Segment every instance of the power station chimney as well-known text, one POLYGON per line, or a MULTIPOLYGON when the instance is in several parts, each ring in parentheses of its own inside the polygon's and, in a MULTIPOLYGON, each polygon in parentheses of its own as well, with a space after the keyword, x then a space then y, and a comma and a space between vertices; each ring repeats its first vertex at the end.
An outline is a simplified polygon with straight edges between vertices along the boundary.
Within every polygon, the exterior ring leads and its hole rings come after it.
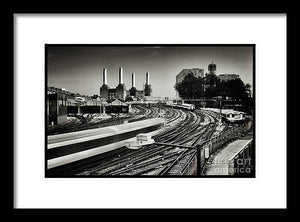
POLYGON ((147 72, 146 75, 146 85, 149 85, 150 84, 149 77, 149 72, 147 72))
POLYGON ((123 84, 123 70, 121 66, 119 69, 119 84, 123 84))
POLYGON ((103 85, 107 85, 107 71, 105 67, 103 70, 103 85))
POLYGON ((135 87, 135 73, 132 73, 132 87, 135 87))

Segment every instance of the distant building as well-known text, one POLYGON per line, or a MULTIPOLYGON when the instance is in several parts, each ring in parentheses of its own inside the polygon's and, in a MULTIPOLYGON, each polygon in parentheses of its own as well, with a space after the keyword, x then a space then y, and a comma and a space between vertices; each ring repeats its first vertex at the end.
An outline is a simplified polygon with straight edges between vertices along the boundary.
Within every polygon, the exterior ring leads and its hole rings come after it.
POLYGON ((78 102, 73 98, 67 98, 67 106, 78 106, 78 102))
MULTIPOLYGON (((192 73, 195 77, 201 77, 203 81, 203 86, 202 84, 203 90, 204 91, 205 91, 209 88, 213 88, 216 87, 215 78, 219 78, 221 81, 225 81, 232 80, 239 78, 239 75, 231 73, 223 73, 219 75, 216 75, 217 69, 216 63, 215 65, 213 61, 208 65, 208 74, 207 72, 204 76, 204 69, 195 68, 191 69, 183 69, 180 73, 176 75, 176 84, 182 82, 188 73, 192 73)), ((177 90, 176 93, 176 99, 180 99, 178 92, 177 90)))
POLYGON ((116 87, 115 92, 115 98, 121 100, 121 101, 125 101, 126 93, 126 89, 125 84, 120 84, 116 87))
POLYGON ((64 122, 67 121, 67 114, 68 114, 70 110, 78 110, 78 113, 80 113, 80 109, 79 106, 92 106, 96 104, 98 95, 90 96, 81 95, 78 93, 72 93, 67 90, 63 88, 48 87, 47 90, 47 125, 56 125, 64 122))
POLYGON ((106 113, 128 113, 129 109, 129 108, 128 104, 125 103, 120 100, 116 99, 115 100, 111 102, 105 106, 106 113))
POLYGON ((136 92, 137 90, 135 86, 135 73, 132 73, 132 86, 128 92, 127 90, 127 95, 134 96, 136 96, 136 92))
POLYGON ((239 75, 235 74, 219 74, 218 77, 221 81, 225 81, 232 80, 239 78, 239 75))
POLYGON ((150 75, 148 71, 146 74, 146 84, 144 86, 144 96, 152 96, 152 90, 150 82, 150 75))
POLYGON ((213 60, 212 63, 208 65, 208 69, 209 73, 207 74, 216 74, 216 64, 213 63, 213 60))
POLYGON ((152 90, 151 85, 145 84, 144 89, 144 96, 152 96, 152 90))
POLYGON ((126 96, 131 96, 139 98, 139 97, 143 97, 144 95, 144 90, 138 90, 135 88, 133 89, 132 87, 130 90, 126 91, 126 96))
POLYGON ((105 99, 111 100, 116 98, 116 89, 114 88, 109 88, 107 94, 109 96, 105 97, 102 95, 102 98, 107 98, 105 99))
POLYGON ((59 94, 57 93, 63 94, 69 96, 75 96, 76 94, 70 92, 64 88, 58 88, 52 87, 48 87, 47 90, 47 94, 59 94))
MULTIPOLYGON (((109 85, 102 85, 100 88, 100 94, 101 98, 109 99, 110 97, 109 93, 110 89, 108 86, 109 85)), ((115 89, 113 89, 114 93, 115 96, 115 89)))
POLYGON ((107 73, 105 67, 103 70, 103 83, 101 87, 100 88, 100 97, 107 100, 112 100, 117 99, 123 101, 125 101, 126 97, 130 96, 137 97, 148 95, 150 96, 152 95, 152 91, 151 86, 149 83, 149 74, 147 71, 146 76, 146 83, 143 90, 138 90, 135 86, 135 73, 132 73, 132 87, 128 90, 127 91, 123 80, 123 69, 119 67, 119 83, 117 87, 115 88, 110 88, 107 84, 107 73))
POLYGON ((64 122, 67 121, 67 100, 70 95, 71 97, 71 93, 63 89, 56 88, 52 87, 48 87, 47 94, 47 125, 56 125, 64 122))
POLYGON ((110 99, 118 99, 124 101, 125 101, 126 93, 126 88, 124 83, 123 82, 123 69, 121 68, 119 68, 119 83, 117 87, 115 88, 110 88, 107 84, 107 71, 104 67, 103 72, 103 84, 100 88, 100 94, 101 98, 110 99))
POLYGON ((177 73, 176 80, 176 84, 177 84, 183 81, 185 77, 188 73, 192 73, 195 77, 199 77, 203 78, 204 76, 204 69, 197 68, 193 68, 191 69, 183 69, 178 75, 177 73))

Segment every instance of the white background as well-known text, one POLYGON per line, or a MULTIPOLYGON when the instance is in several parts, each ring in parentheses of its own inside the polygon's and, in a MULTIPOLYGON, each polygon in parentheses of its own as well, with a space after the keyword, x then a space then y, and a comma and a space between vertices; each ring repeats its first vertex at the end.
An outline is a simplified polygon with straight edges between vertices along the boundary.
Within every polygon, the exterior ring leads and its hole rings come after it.
POLYGON ((286 42, 286 15, 130 15, 15 15, 15 68, 16 106, 15 115, 16 119, 15 172, 15 208, 24 208, 152 208, 246 208, 286 208, 286 42), (256 178, 249 179, 199 178, 166 178, 162 179, 150 178, 80 178, 62 179, 44 178, 44 64, 44 43, 85 43, 92 44, 115 43, 182 44, 256 44, 256 165, 257 173, 256 178))

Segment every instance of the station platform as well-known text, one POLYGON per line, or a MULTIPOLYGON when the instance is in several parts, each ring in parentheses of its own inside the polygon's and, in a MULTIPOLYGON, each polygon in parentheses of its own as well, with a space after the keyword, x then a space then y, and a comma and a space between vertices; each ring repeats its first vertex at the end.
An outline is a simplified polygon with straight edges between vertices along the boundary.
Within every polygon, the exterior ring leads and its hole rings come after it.
POLYGON ((244 167, 246 167, 245 163, 247 164, 246 160, 250 157, 251 153, 250 148, 252 148, 253 134, 249 134, 244 137, 233 142, 227 145, 222 149, 216 153, 212 155, 211 156, 207 163, 205 167, 205 175, 234 175, 238 166, 236 166, 241 164, 237 163, 237 159, 240 158, 239 161, 244 167))

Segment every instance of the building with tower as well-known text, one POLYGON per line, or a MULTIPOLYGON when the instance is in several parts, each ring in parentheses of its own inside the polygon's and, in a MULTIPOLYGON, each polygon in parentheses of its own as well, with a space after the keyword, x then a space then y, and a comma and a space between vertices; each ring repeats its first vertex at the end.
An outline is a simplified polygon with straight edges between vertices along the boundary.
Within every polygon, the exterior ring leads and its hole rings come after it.
POLYGON ((144 96, 152 96, 152 89, 150 83, 150 75, 148 71, 146 74, 146 84, 144 86, 144 96))
POLYGON ((132 86, 129 90, 129 94, 128 95, 132 96, 136 96, 136 92, 137 90, 135 86, 135 73, 132 73, 132 86))
POLYGON ((107 71, 104 67, 103 72, 103 84, 100 88, 100 96, 101 98, 110 99, 118 99, 122 101, 125 101, 126 93, 126 89, 125 85, 123 81, 123 70, 121 66, 119 69, 119 83, 117 87, 115 88, 110 88, 107 84, 107 71))
POLYGON ((123 67, 119 68, 119 83, 117 87, 116 88, 116 98, 122 101, 125 101, 126 93, 126 89, 125 85, 123 81, 123 68, 121 68, 123 67))
POLYGON ((150 75, 148 71, 146 74, 146 84, 144 84, 143 90, 139 90, 136 88, 135 79, 135 73, 132 73, 132 87, 128 90, 126 90, 126 87, 123 80, 123 69, 121 66, 119 69, 119 83, 117 87, 115 88, 110 88, 107 84, 107 71, 104 67, 103 72, 103 83, 101 87, 100 88, 100 97, 107 100, 112 100, 117 99, 124 102, 127 96, 136 97, 151 96, 152 94, 152 89, 150 83, 150 75))
POLYGON ((216 74, 216 64, 213 63, 213 60, 212 63, 208 65, 208 74, 216 74))
POLYGON ((103 70, 103 84, 100 88, 100 96, 103 98, 108 99, 109 97, 109 88, 107 84, 107 71, 105 67, 103 70))

